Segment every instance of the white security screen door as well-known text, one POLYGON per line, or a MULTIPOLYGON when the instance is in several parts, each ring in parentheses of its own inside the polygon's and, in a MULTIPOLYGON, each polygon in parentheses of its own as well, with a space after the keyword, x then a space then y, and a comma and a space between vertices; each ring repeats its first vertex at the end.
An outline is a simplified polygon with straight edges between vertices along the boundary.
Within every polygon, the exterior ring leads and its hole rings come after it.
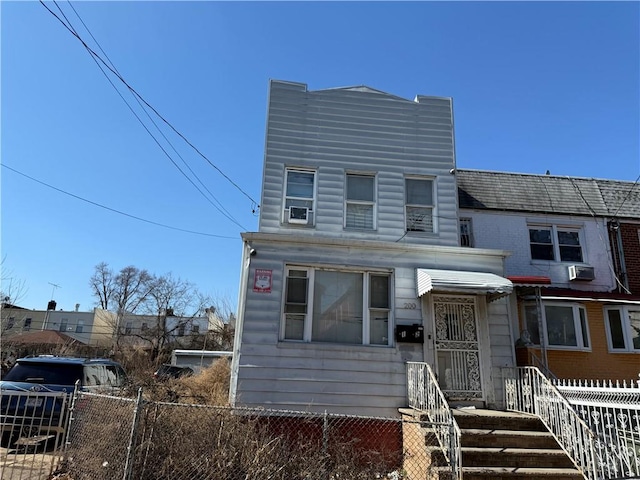
POLYGON ((449 400, 483 399, 477 320, 476 315, 475 297, 438 296, 434 296, 435 345, 438 379, 441 388, 449 400))

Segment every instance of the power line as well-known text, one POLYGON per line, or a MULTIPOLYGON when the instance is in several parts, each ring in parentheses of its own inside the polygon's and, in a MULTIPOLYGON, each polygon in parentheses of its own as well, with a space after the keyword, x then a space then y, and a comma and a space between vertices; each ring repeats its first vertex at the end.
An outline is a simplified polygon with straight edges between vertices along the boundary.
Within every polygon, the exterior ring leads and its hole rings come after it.
POLYGON ((64 194, 74 198, 104 209, 130 218, 157 226, 187 233, 211 237, 227 239, 236 239, 236 237, 225 236, 189 230, 171 226, 157 222, 149 220, 130 214, 112 208, 84 198, 61 189, 44 182, 19 171, 9 166, 5 163, 2 163, 2 167, 6 168, 28 179, 64 194))
POLYGON ((182 134, 132 87, 117 71, 106 63, 105 60, 86 44, 83 39, 68 26, 51 10, 44 4, 43 0, 39 2, 59 21, 63 24, 72 35, 78 39, 89 52, 93 56, 106 66, 127 88, 149 108, 168 126, 206 161, 213 168, 217 171, 239 191, 251 201, 256 208, 260 207, 259 203, 255 200, 230 178, 182 134))
POLYGON ((620 210, 624 204, 629 198, 633 190, 640 180, 640 175, 639 175, 629 190, 627 194, 621 203, 616 211, 613 215, 613 218, 615 218, 620 210))
POLYGON ((92 58, 107 80, 145 130, 152 138, 165 155, 178 170, 208 202, 224 216, 235 224, 241 229, 246 230, 222 205, 208 189, 173 146, 160 129, 137 98, 134 96, 140 106, 147 116, 174 151, 179 157, 192 174, 209 193, 220 206, 216 205, 207 196, 180 167, 162 145, 145 124, 132 107, 123 96, 116 86, 111 80, 94 55, 95 53, 80 38, 75 29, 59 6, 54 0, 54 3, 68 23, 68 25, 61 20, 58 16, 47 7, 44 7, 50 12, 71 32, 82 42, 90 53, 92 58))

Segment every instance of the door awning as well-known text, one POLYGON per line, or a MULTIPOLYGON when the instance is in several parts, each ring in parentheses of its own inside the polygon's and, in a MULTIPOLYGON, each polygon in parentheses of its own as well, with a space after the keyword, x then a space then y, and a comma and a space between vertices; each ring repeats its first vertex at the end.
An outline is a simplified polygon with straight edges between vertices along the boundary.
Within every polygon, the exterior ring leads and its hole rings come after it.
POLYGON ((457 293, 486 294, 489 301, 492 301, 504 296, 509 295, 513 289, 513 283, 508 279, 494 274, 488 273, 465 271, 426 269, 416 268, 417 284, 417 291, 418 297, 432 291, 438 292, 457 293))

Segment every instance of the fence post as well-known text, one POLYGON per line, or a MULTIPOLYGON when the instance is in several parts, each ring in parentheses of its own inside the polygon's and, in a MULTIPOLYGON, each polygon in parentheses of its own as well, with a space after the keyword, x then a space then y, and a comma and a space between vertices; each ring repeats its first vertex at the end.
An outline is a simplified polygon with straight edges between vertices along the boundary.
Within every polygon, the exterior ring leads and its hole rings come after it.
POLYGON ((127 451, 123 476, 123 480, 130 480, 133 469, 133 463, 135 453, 134 448, 135 436, 139 419, 140 409, 142 405, 142 386, 138 390, 138 394, 135 405, 132 424, 127 451))
POLYGON ((66 422, 66 427, 63 444, 63 459, 66 460, 67 450, 70 444, 70 433, 75 417, 75 408, 77 400, 79 395, 80 387, 80 380, 77 380, 74 385, 74 388, 71 400, 68 406, 68 413, 69 417, 66 422))

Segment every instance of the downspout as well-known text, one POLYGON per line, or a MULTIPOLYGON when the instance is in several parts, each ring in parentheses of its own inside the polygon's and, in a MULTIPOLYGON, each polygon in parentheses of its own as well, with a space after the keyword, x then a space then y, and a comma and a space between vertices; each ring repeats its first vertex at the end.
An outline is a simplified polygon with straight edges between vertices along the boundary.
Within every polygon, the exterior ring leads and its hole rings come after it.
MULTIPOLYGON (((616 238, 616 242, 618 258, 620 266, 620 273, 621 279, 618 279, 618 282, 620 282, 627 293, 630 293, 629 288, 628 277, 626 269, 626 266, 622 241, 620 225, 619 221, 615 220, 610 223, 610 226, 613 231, 616 238)), ((620 290, 620 287, 617 288, 620 290)))

